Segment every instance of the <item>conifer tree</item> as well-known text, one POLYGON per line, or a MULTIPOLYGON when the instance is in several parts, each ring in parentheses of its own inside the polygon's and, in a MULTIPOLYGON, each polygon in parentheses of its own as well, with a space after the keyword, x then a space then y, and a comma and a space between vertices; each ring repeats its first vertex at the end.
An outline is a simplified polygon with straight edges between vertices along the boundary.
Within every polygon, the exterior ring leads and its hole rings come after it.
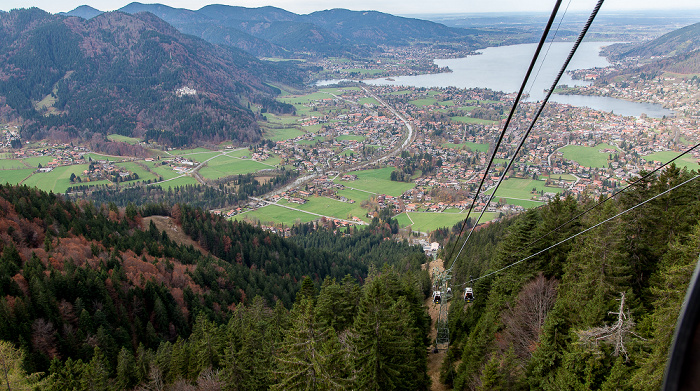
POLYGON ((278 383, 272 387, 276 390, 342 390, 348 388, 348 380, 342 377, 348 373, 344 369, 346 364, 343 360, 343 352, 333 329, 322 325, 316 319, 313 303, 308 297, 304 297, 296 303, 291 313, 291 328, 286 332, 277 357, 278 373, 278 383))

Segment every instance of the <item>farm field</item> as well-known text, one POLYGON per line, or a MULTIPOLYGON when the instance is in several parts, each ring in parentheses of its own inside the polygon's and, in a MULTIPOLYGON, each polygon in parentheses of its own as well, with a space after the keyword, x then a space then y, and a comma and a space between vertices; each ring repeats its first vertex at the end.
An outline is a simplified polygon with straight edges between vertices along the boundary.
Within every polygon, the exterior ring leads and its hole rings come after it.
POLYGON ((252 160, 225 156, 221 155, 207 162, 207 165, 199 170, 200 175, 209 179, 218 179, 226 176, 252 173, 264 169, 273 168, 268 165, 252 160))
POLYGON ((292 127, 289 128, 279 129, 267 129, 265 132, 264 137, 269 140, 275 141, 283 141, 296 138, 306 133, 299 129, 292 127))
POLYGON ((489 145, 487 144, 482 144, 471 142, 467 142, 458 144, 450 143, 445 143, 441 145, 446 148, 457 149, 461 149, 465 147, 473 151, 486 152, 488 151, 489 145))
POLYGON ((4 184, 6 183, 13 184, 17 184, 19 183, 33 173, 36 170, 32 168, 25 168, 23 169, 18 169, 4 170, 0 171, 0 184, 4 184))
POLYGON ((187 149, 177 149, 169 151, 168 152, 172 155, 177 155, 181 156, 186 155, 203 153, 212 152, 211 150, 205 148, 197 147, 199 148, 187 149))
POLYGON ((593 147, 588 147, 576 145, 569 145, 560 149, 565 159, 574 161, 585 167, 607 167, 609 153, 600 152, 600 150, 606 149, 617 150, 617 147, 607 144, 599 144, 593 147))
POLYGON ((23 168, 28 168, 21 160, 11 159, 4 159, 0 160, 0 170, 9 170, 23 168))
POLYGON ((419 99, 407 102, 414 105, 418 107, 433 105, 437 103, 437 100, 433 98, 422 98, 424 99, 419 99))
POLYGON ((371 104, 379 106, 380 104, 377 100, 371 97, 364 97, 366 98, 361 98, 357 100, 357 103, 362 105, 363 104, 371 104))
POLYGON ((53 161, 55 157, 51 156, 38 156, 34 157, 31 157, 23 159, 22 160, 23 162, 31 167, 37 167, 38 169, 38 165, 41 164, 42 166, 46 166, 48 162, 53 161))
MULTIPOLYGON (((34 186, 45 191, 52 191, 55 193, 63 193, 70 187, 79 184, 72 184, 70 181, 70 176, 72 172, 77 176, 81 175, 84 170, 88 169, 88 165, 82 165, 60 166, 47 173, 35 173, 22 184, 29 186, 34 186)), ((111 183, 108 181, 97 181, 95 182, 84 182, 79 185, 89 185, 104 184, 111 183)))
POLYGON ((355 200, 358 204, 365 200, 371 198, 375 194, 368 193, 363 191, 351 189, 344 189, 337 192, 338 196, 343 196, 349 199, 355 200))
POLYGON ((182 174, 175 171, 169 166, 166 165, 164 166, 159 163, 154 163, 153 166, 148 165, 150 169, 165 180, 172 179, 182 174))
POLYGON ((551 174, 549 178, 553 180, 559 180, 559 179, 567 181, 575 181, 576 179, 577 178, 570 174, 551 174))
MULTIPOLYGON (((466 213, 444 213, 422 212, 408 212, 407 214, 414 223, 411 228, 415 231, 428 232, 443 227, 448 227, 450 228, 456 224, 463 221, 466 217, 466 213)), ((496 217, 496 213, 486 212, 480 222, 481 223, 492 220, 496 217)), ((472 212, 471 217, 475 219, 479 216, 480 212, 472 212)))
POLYGON ((527 209, 537 207, 543 205, 544 203, 543 201, 525 200, 519 199, 515 199, 504 197, 499 197, 494 200, 498 202, 501 198, 505 200, 507 204, 512 205, 521 206, 527 209))
POLYGON ((348 174, 358 175, 358 179, 354 181, 342 181, 336 178, 335 182, 346 186, 379 194, 384 194, 397 197, 407 190, 412 188, 416 185, 412 183, 399 182, 390 180, 391 172, 395 169, 392 167, 352 172, 348 174))
POLYGON ((370 221, 365 216, 367 212, 364 208, 361 207, 359 202, 352 204, 325 197, 314 196, 309 198, 307 203, 303 205, 289 203, 284 200, 279 201, 279 205, 287 205, 294 208, 322 215, 335 217, 342 219, 351 219, 351 216, 359 217, 365 221, 370 221))
POLYGON ((232 219, 240 221, 248 220, 249 221, 259 221, 262 223, 271 223, 275 224, 280 223, 290 226, 298 222, 306 223, 317 219, 320 217, 314 215, 289 209, 276 205, 269 205, 253 211, 242 213, 232 217, 232 219))
MULTIPOLYGON (((515 178, 511 178, 502 182, 495 199, 501 198, 511 198, 529 200, 532 196, 531 190, 534 188, 539 192, 540 191, 556 193, 562 193, 562 188, 550 187, 545 186, 545 181, 537 180, 515 178)), ((492 194, 493 190, 491 189, 485 192, 485 194, 492 194)))
POLYGON ((106 137, 111 141, 124 142, 132 145, 137 144, 142 141, 140 139, 121 135, 115 134, 111 134, 106 137))
MULTIPOLYGON (((678 156, 680 153, 672 151, 663 151, 661 152, 656 152, 656 153, 644 156, 642 158, 648 161, 655 161, 666 162, 678 156)), ((695 158, 687 155, 679 159, 674 162, 677 166, 681 167, 685 167, 691 170, 700 170, 700 165, 695 158)))

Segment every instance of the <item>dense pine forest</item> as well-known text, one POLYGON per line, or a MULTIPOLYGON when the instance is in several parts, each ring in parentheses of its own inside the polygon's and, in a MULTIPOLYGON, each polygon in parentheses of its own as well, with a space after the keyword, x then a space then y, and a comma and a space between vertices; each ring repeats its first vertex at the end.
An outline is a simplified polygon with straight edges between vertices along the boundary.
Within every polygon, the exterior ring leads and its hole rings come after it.
MULTIPOLYGON (((696 180, 560 245, 496 274, 472 283, 476 300, 470 305, 452 305, 449 319, 452 345, 442 368, 441 379, 457 390, 526 389, 551 390, 656 390, 660 388, 669 348, 683 299, 700 252, 700 183, 696 180)), ((455 280, 468 285, 470 276, 475 279, 525 258, 694 177, 696 173, 671 167, 654 180, 644 182, 553 233, 546 234, 594 204, 597 200, 579 203, 569 198, 555 200, 545 207, 532 210, 500 224, 493 224, 475 233, 462 256, 455 263, 455 280)))
MULTIPOLYGON (((184 205, 147 204, 143 206, 70 202, 63 197, 20 186, 1 186, 0 193, 0 353, 10 369, 6 378, 18 387, 61 390, 144 389, 186 390, 317 389, 428 390, 431 386, 427 363, 433 341, 428 339, 431 325, 425 301, 431 287, 423 253, 405 242, 389 240, 396 223, 388 214, 379 215, 368 228, 338 233, 336 227, 307 224, 296 226, 291 240, 184 205), (161 230, 164 221, 172 230, 161 230)), ((441 367, 440 380, 455 390, 521 389, 646 390, 659 389, 677 317, 700 250, 700 182, 693 181, 584 233, 598 223, 696 176, 673 166, 656 178, 643 182, 570 223, 570 219, 598 202, 558 198, 550 204, 478 229, 453 267, 455 291, 469 284, 474 290, 474 303, 453 299, 449 314, 450 346, 441 367), (583 234, 492 275, 488 275, 579 233, 583 234)), ((447 244, 443 256, 449 255, 453 242, 447 244)))
MULTIPOLYGON (((300 369, 288 362, 301 351, 294 339, 313 334, 309 347, 319 352, 304 358, 307 372, 324 368, 317 381, 324 384, 363 382, 384 389, 387 384, 405 384, 406 389, 425 389, 428 383, 425 376, 405 380, 399 375, 404 369, 425 374, 425 352, 429 322, 423 304, 427 273, 418 271, 423 251, 400 242, 391 246, 392 258, 378 253, 365 254, 361 260, 321 248, 306 248, 244 223, 231 222, 197 208, 179 204, 170 207, 160 204, 119 208, 113 203, 96 206, 88 201, 74 202, 24 186, 0 186, 0 352, 8 363, 17 363, 7 377, 18 387, 32 383, 38 389, 124 389, 161 384, 181 385, 199 379, 200 388, 205 380, 236 389, 266 389, 290 378, 281 374, 300 369), (361 376, 357 369, 355 352, 378 330, 382 331, 374 336, 397 349, 376 343, 377 367, 367 366, 361 376), (173 239, 155 223, 165 221, 189 239, 173 239), (381 269, 367 265, 383 265, 381 269)), ((368 232, 380 237, 387 222, 377 219, 368 232)), ((286 382, 279 389, 294 388, 286 382)))

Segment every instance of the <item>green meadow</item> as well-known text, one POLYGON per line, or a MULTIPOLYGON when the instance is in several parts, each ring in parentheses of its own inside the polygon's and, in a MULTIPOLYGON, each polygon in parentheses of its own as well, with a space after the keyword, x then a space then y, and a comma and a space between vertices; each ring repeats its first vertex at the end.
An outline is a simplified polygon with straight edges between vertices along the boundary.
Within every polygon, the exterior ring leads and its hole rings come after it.
MULTIPOLYGON (((663 152, 658 152, 648 155, 642 157, 648 161, 654 161, 667 162, 681 154, 673 151, 661 151, 663 152)), ((692 170, 700 170, 700 164, 698 164, 698 160, 690 156, 687 155, 675 161, 676 166, 689 168, 687 169, 692 170)))
POLYGON ((600 144, 593 147, 589 147, 576 145, 570 145, 560 149, 565 159, 572 160, 585 167, 597 167, 599 168, 608 166, 608 158, 611 153, 604 153, 599 150, 606 149, 617 150, 617 147, 607 144, 600 144))
POLYGON ((140 139, 121 135, 115 134, 111 134, 106 137, 111 141, 124 142, 132 145, 137 144, 142 141, 140 139))
POLYGON ((207 165, 199 170, 200 175, 209 179, 217 179, 228 176, 233 175, 253 173, 259 170, 273 168, 268 165, 249 159, 242 159, 221 155, 207 162, 207 165))
POLYGON ((19 184, 23 180, 31 175, 36 170, 32 168, 25 168, 23 169, 18 169, 4 170, 0 171, 0 184, 6 184, 4 183, 15 184, 19 184))
POLYGON ((264 138, 274 141, 283 141, 296 138, 297 137, 305 134, 305 132, 297 128, 284 128, 282 129, 268 129, 265 131, 264 138))
MULTIPOLYGON (((456 224, 462 222, 466 217, 466 213, 443 213, 421 212, 409 212, 407 214, 414 223, 411 227, 414 231, 428 232, 433 231, 439 228, 446 227, 450 228, 456 224)), ((496 213, 486 212, 482 218, 481 223, 492 220, 496 217, 496 213)), ((475 219, 479 216, 480 212, 472 212, 471 217, 475 219)), ((406 221, 409 219, 405 218, 400 221, 406 221)))
POLYGON ((336 178, 335 182, 340 183, 346 186, 379 194, 385 194, 398 197, 406 191, 416 186, 412 183, 392 181, 390 179, 391 172, 395 169, 392 167, 385 168, 351 172, 350 174, 357 175, 358 179, 354 181, 342 181, 336 178))
POLYGON ((318 219, 319 217, 311 214, 297 211, 286 208, 276 205, 268 205, 253 211, 246 212, 232 217, 232 219, 240 221, 249 221, 253 222, 258 221, 262 223, 274 224, 281 223, 290 226, 296 223, 306 223, 318 219))
MULTIPOLYGON (((528 179, 515 178, 511 178, 503 181, 500 186, 496 195, 495 199, 501 198, 514 198, 528 200, 534 195, 531 192, 534 187, 539 192, 540 191, 556 193, 562 193, 562 188, 551 187, 545 186, 545 181, 528 179)), ((491 189, 484 194, 493 194, 493 189, 491 189)))

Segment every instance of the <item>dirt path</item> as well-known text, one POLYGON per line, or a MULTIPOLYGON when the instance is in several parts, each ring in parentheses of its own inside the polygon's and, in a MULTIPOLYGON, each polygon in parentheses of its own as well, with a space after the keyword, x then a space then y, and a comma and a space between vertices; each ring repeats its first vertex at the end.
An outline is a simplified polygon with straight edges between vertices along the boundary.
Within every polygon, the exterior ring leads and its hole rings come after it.
MULTIPOLYGON (((447 391, 448 389, 444 384, 440 383, 440 368, 446 354, 445 350, 434 354, 431 349, 427 354, 428 374, 432 381, 431 391, 447 391)), ((437 332, 435 325, 439 315, 439 306, 433 303, 432 299, 429 297, 425 303, 432 321, 430 330, 429 339, 434 342, 437 332)), ((443 261, 439 259, 431 261, 428 265, 423 265, 432 275, 433 271, 436 267, 441 271, 443 270, 443 261)))

